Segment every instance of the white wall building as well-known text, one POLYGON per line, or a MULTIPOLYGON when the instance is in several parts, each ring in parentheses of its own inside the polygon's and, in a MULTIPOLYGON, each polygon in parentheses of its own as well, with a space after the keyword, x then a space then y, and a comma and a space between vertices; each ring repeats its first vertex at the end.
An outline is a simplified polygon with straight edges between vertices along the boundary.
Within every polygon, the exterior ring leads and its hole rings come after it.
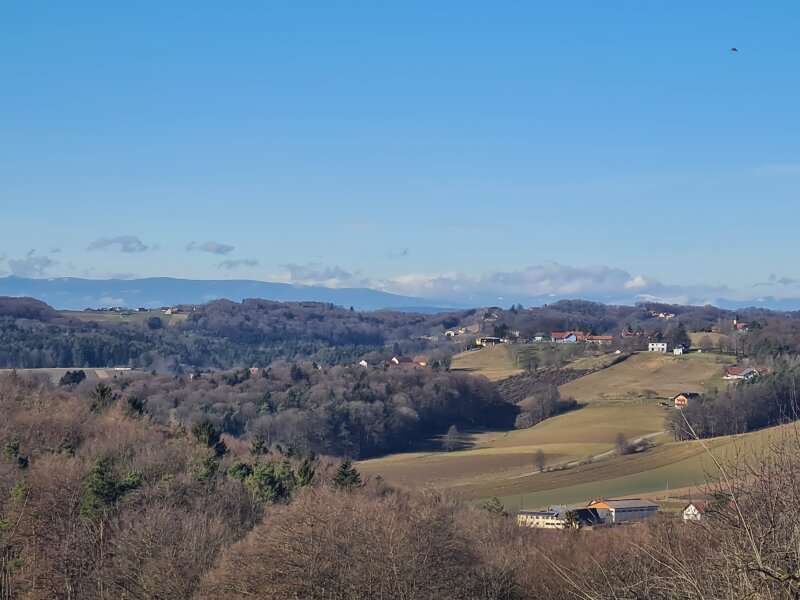
POLYGON ((667 353, 668 349, 668 344, 665 342, 650 342, 648 345, 648 351, 651 352, 663 353, 667 353))

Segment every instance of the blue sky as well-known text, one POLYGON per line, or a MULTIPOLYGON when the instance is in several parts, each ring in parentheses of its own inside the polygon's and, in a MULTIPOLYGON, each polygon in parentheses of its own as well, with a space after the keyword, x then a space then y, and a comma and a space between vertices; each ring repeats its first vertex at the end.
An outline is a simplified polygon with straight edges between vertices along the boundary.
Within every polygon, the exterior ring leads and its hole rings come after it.
POLYGON ((475 291, 509 294, 632 292, 674 299, 800 295, 797 225, 800 173, 798 2, 461 2, 237 2, 227 7, 211 2, 59 3, 6 2, 0 9, 0 273, 34 276, 168 276, 278 280, 341 286, 366 285, 409 294, 446 298, 475 291))

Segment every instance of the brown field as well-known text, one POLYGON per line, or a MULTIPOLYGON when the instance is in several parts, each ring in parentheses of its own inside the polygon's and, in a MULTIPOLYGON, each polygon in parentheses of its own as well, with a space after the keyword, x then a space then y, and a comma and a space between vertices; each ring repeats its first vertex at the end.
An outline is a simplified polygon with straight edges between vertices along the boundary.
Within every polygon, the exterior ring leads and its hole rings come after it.
POLYGON ((85 368, 78 367, 74 368, 51 368, 29 369, 0 369, 0 376, 9 374, 15 372, 20 375, 28 377, 39 377, 47 379, 56 385, 67 371, 82 370, 86 373, 86 381, 95 382, 109 380, 115 377, 136 375, 142 373, 142 371, 136 370, 117 370, 113 368, 85 368))
POLYGON ((689 335, 692 347, 696 347, 700 345, 700 341, 707 336, 711 341, 715 348, 719 343, 720 339, 729 337, 719 333, 705 332, 699 331, 701 332, 690 332, 689 335))
POLYGON ((461 353, 453 357, 450 370, 468 372, 478 375, 482 375, 493 381, 503 379, 523 372, 523 370, 516 367, 508 345, 500 345, 492 347, 488 347, 477 350, 473 350, 461 353))
POLYGON ((670 442, 664 431, 664 419, 673 409, 659 406, 659 398, 666 398, 679 392, 723 385, 722 370, 728 359, 714 354, 691 354, 683 357, 641 353, 613 366, 561 386, 562 395, 571 395, 586 405, 582 408, 551 418, 527 430, 472 432, 467 437, 471 449, 460 451, 399 454, 361 462, 358 467, 367 475, 379 474, 391 483, 409 487, 431 486, 453 490, 469 500, 496 496, 530 507, 555 502, 554 498, 581 498, 592 490, 598 495, 615 495, 660 490, 669 485, 681 488, 703 482, 702 447, 670 442), (659 446, 641 455, 596 458, 612 449, 619 432, 629 440, 649 436, 659 446), (543 451, 549 467, 573 463, 564 470, 535 474, 535 453, 543 451))
POLYGON ((693 354, 677 357, 670 354, 646 353, 637 353, 618 365, 593 373, 562 386, 561 391, 563 395, 571 396, 580 401, 593 402, 601 400, 648 396, 667 398, 683 391, 701 391, 708 388, 721 387, 724 383, 722 376, 724 366, 732 363, 732 358, 711 353, 693 354))

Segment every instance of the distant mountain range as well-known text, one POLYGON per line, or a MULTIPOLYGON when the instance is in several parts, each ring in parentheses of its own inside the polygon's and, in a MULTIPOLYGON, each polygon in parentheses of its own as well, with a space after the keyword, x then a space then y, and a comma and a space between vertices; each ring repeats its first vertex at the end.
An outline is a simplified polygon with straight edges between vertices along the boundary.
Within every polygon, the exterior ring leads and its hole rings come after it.
POLYGON ((366 288, 331 288, 249 280, 195 280, 171 278, 115 279, 102 280, 73 278, 32 279, 10 276, 0 278, 0 296, 31 297, 44 301, 55 308, 76 310, 116 306, 132 308, 144 307, 149 308, 182 304, 199 304, 222 298, 238 302, 245 298, 259 298, 280 301, 314 301, 331 303, 360 310, 388 309, 411 312, 440 312, 452 308, 430 300, 393 294, 366 288))
MULTIPOLYGON (((39 299, 58 309, 76 310, 116 306, 132 308, 144 307, 148 308, 180 304, 199 304, 222 298, 238 302, 245 298, 260 298, 278 301, 318 301, 361 310, 391 309, 400 311, 430 313, 480 306, 522 304, 526 306, 540 306, 564 299, 574 299, 574 295, 524 296, 500 299, 494 294, 477 292, 458 299, 435 300, 394 294, 368 288, 332 288, 250 280, 201 280, 170 278, 108 279, 56 278, 36 279, 9 276, 0 278, 0 296, 24 296, 39 299)), ((800 298, 784 298, 765 297, 743 300, 719 298, 711 302, 722 309, 735 310, 751 307, 782 311, 800 310, 800 298)), ((581 299, 608 304, 634 305, 641 299, 635 296, 603 295, 586 294, 581 299)))

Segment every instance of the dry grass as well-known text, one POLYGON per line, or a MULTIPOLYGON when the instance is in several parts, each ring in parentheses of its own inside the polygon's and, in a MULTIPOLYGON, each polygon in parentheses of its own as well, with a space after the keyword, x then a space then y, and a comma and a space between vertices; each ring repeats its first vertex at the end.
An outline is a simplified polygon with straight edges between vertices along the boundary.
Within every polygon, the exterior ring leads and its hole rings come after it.
POLYGON ((478 375, 482 375, 493 381, 503 379, 523 372, 523 370, 516 367, 510 350, 505 344, 461 353, 453 357, 450 370, 465 371, 478 375))
POLYGON ((67 371, 82 370, 86 373, 86 381, 92 382, 112 380, 115 377, 128 376, 132 376, 143 373, 137 370, 123 371, 117 371, 111 368, 105 369, 82 368, 77 367, 75 368, 52 368, 30 369, 0 369, 0 376, 14 372, 22 376, 45 379, 57 384, 67 371))
POLYGON ((732 358, 711 353, 693 354, 677 357, 670 354, 648 353, 640 353, 632 356, 622 363, 586 376, 562 386, 561 390, 562 394, 571 396, 582 402, 594 402, 606 400, 653 395, 662 398, 670 397, 683 391, 698 391, 723 385, 722 377, 724 365, 732 363, 732 358))
MULTIPOLYGON (((549 466, 586 461, 613 448, 619 432, 629 440, 663 431, 665 418, 671 410, 658 405, 658 398, 666 398, 679 392, 723 385, 722 371, 729 358, 707 353, 680 356, 641 353, 625 361, 561 386, 562 395, 571 395, 585 404, 583 408, 549 419, 530 429, 471 433, 468 437, 472 449, 447 453, 411 453, 394 455, 362 462, 358 467, 367 475, 379 474, 391 483, 409 487, 430 486, 451 489, 469 499, 501 496, 513 507, 517 504, 537 506, 549 503, 579 501, 595 495, 617 495, 663 490, 666 486, 683 487, 702 483, 705 474, 701 448, 695 444, 669 442, 665 434, 652 439, 660 446, 641 455, 606 458, 559 471, 537 474, 535 455, 541 449, 549 466)), ((499 364, 503 347, 491 349, 499 364)))

